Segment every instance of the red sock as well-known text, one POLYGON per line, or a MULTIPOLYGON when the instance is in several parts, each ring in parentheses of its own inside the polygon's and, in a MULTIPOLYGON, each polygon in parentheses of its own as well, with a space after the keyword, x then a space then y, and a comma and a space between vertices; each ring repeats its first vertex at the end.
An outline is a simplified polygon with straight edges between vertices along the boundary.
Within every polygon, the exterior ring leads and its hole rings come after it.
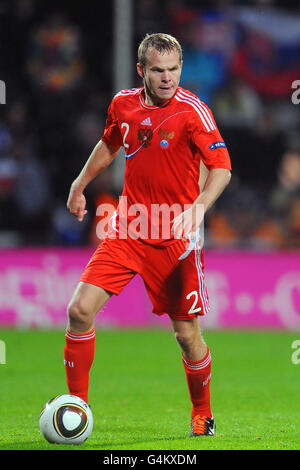
POLYGON ((212 414, 210 404, 210 388, 211 366, 211 357, 208 347, 207 350, 207 354, 199 361, 193 361, 186 359, 183 354, 182 359, 186 375, 190 398, 193 406, 192 407, 191 417, 192 419, 197 415, 212 417, 212 414))
POLYGON ((66 379, 68 388, 70 394, 78 396, 88 403, 89 372, 94 359, 95 345, 95 328, 86 334, 74 334, 67 330, 66 331, 65 339, 66 341, 64 351, 64 361, 66 373, 66 379))

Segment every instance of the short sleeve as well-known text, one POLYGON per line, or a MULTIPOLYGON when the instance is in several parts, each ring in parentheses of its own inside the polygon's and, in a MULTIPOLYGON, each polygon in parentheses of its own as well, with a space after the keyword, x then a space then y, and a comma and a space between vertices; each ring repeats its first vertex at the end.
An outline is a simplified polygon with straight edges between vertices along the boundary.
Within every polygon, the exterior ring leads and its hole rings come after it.
POLYGON ((200 155, 201 159, 209 170, 220 168, 231 170, 231 163, 229 154, 225 143, 217 127, 212 114, 209 108, 203 104, 203 107, 196 110, 193 114, 193 116, 189 123, 190 138, 200 155))
POLYGON ((108 113, 105 127, 104 132, 102 137, 102 141, 103 141, 112 148, 115 149, 119 148, 123 145, 122 136, 118 124, 118 122, 115 111, 115 101, 113 100, 110 105, 108 109, 108 113))

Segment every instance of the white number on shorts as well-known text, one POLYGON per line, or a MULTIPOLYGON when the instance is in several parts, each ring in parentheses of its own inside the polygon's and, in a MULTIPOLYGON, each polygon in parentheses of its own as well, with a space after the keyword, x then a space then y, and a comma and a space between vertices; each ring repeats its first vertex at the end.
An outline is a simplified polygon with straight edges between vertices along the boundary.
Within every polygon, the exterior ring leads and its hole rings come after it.
POLYGON ((125 127, 125 132, 123 138, 123 144, 124 148, 129 148, 129 143, 128 145, 125 141, 129 131, 129 124, 125 122, 124 121, 121 125, 121 128, 125 127))
POLYGON ((189 314, 194 314, 200 311, 201 309, 201 307, 197 308, 195 308, 198 302, 198 293, 195 289, 195 291, 191 291, 188 295, 187 293, 186 299, 189 300, 194 294, 195 298, 194 302, 191 308, 188 313, 189 314))

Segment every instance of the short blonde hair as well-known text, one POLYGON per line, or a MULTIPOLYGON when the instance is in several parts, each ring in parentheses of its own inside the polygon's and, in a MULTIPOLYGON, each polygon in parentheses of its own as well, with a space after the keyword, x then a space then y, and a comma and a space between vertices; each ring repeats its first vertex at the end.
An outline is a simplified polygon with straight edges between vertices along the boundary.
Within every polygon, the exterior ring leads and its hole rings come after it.
POLYGON ((167 52, 171 52, 173 49, 177 50, 179 54, 179 59, 181 63, 182 59, 182 50, 181 46, 177 40, 177 39, 172 36, 168 34, 162 33, 155 33, 151 34, 146 34, 146 35, 140 44, 138 50, 138 61, 142 68, 146 67, 147 59, 147 53, 149 49, 154 48, 161 53, 167 52))

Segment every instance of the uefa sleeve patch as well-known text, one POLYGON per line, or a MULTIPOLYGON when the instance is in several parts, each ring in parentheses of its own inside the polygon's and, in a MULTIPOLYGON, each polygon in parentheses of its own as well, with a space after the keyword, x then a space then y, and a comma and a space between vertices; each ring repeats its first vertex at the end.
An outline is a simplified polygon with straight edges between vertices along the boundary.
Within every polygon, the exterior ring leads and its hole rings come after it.
POLYGON ((226 146, 225 142, 221 141, 219 141, 214 143, 210 145, 209 144, 209 149, 212 150, 214 150, 220 148, 226 148, 226 146))

